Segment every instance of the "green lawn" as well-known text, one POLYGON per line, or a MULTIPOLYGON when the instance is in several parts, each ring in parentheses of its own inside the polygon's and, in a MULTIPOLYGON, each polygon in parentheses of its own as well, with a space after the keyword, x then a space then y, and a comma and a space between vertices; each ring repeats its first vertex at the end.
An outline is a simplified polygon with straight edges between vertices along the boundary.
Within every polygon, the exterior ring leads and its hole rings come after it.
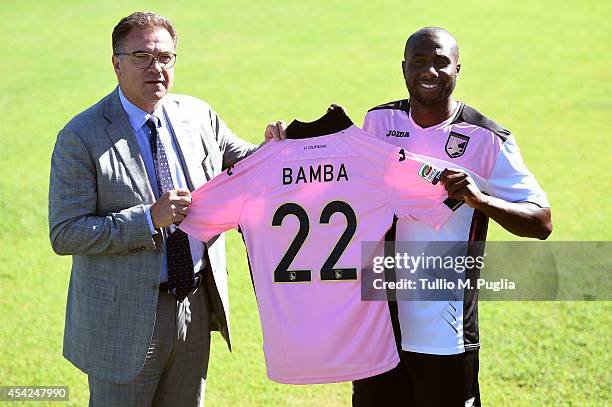
MULTIPOLYGON (((484 0, 423 2, 401 1, 294 1, 273 2, 257 1, 140 1, 28 1, 4 2, 0 8, 2 53, 0 107, 0 272, 0 385, 70 385, 71 405, 86 405, 88 394, 86 377, 60 356, 70 259, 53 255, 47 237, 46 206, 50 155, 57 132, 70 118, 111 91, 116 82, 110 62, 110 33, 117 20, 137 9, 152 9, 173 19, 179 33, 175 92, 192 94, 209 102, 238 134, 252 141, 260 141, 266 123, 277 118, 312 120, 319 117, 331 101, 344 105, 357 124, 370 106, 406 96, 400 66, 405 38, 424 25, 441 25, 454 33, 460 42, 462 69, 455 95, 514 131, 527 163, 549 195, 555 226, 553 240, 612 240, 609 161, 612 148, 610 51, 612 3, 604 1, 489 2, 484 0)), ((486 406, 604 406, 610 399, 611 302, 487 302, 481 304, 481 393, 486 406)), ((206 397, 208 406, 349 406, 350 384, 292 386, 276 384, 266 379, 260 328, 242 242, 234 231, 228 245, 234 352, 229 355, 219 335, 214 335, 206 397)), ((489 238, 496 240, 515 239, 494 225, 489 238)))

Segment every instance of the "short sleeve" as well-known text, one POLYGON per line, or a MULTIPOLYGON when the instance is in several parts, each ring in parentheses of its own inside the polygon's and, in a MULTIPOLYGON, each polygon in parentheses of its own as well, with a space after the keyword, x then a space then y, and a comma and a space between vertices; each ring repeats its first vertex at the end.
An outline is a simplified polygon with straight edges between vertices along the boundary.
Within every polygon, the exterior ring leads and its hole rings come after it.
POLYGON ((375 132, 373 120, 373 115, 369 112, 365 114, 363 125, 362 129, 369 135, 374 136, 375 136, 375 132))
POLYGON ((367 112, 364 118, 363 127, 364 132, 369 136, 388 143, 389 141, 385 139, 386 130, 385 130, 380 116, 381 110, 376 110, 367 112))
POLYGON ((204 242, 221 233, 238 227, 243 208, 247 197, 245 185, 245 174, 238 169, 239 165, 231 167, 214 178, 192 193, 192 202, 188 210, 188 214, 178 227, 188 234, 204 242))
POLYGON ((489 195, 511 202, 531 202, 541 207, 549 207, 547 196, 540 186, 535 177, 528 169, 524 163, 518 146, 513 136, 510 136, 504 143, 484 189, 489 195))
POLYGON ((438 229, 446 222, 456 208, 460 206, 460 202, 449 199, 447 193, 439 179, 443 169, 436 168, 432 165, 417 158, 403 149, 397 147, 396 151, 389 153, 384 173, 384 184, 391 207, 399 218, 411 218, 438 229))

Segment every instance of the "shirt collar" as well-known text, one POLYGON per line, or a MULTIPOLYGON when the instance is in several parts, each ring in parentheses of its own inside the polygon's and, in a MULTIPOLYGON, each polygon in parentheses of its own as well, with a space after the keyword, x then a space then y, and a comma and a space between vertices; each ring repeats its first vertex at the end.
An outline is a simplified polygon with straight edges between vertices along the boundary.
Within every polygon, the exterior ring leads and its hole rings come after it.
POLYGON ((442 122, 432 126, 425 128, 420 127, 413 119, 411 109, 408 113, 410 123, 415 129, 424 131, 435 130, 439 130, 451 124, 455 120, 461 109, 462 103, 461 101, 457 101, 456 105, 450 117, 442 122))
MULTIPOLYGON (((150 114, 141 109, 129 101, 123 94, 120 87, 118 87, 118 90, 120 101, 128 117, 130 125, 135 133, 136 133, 143 127, 150 116, 150 114)), ((161 102, 157 107, 153 113, 160 121, 163 125, 163 108, 161 102)))

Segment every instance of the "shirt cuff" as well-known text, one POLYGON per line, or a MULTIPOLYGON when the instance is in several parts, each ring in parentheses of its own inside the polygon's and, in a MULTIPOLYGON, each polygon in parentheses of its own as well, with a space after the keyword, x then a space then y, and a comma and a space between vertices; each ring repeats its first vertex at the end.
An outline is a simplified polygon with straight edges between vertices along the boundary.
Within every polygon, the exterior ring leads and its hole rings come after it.
POLYGON ((144 211, 148 222, 151 234, 152 235, 154 235, 158 233, 154 226, 150 212, 150 206, 148 205, 144 207, 144 211))

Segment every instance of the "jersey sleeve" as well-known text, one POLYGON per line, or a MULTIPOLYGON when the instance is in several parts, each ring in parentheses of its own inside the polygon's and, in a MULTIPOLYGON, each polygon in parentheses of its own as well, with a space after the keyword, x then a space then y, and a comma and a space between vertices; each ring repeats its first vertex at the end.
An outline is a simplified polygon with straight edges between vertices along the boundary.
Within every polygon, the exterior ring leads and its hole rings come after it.
POLYGON ((485 192, 491 195, 505 200, 511 202, 530 202, 542 207, 549 207, 547 196, 540 186, 535 177, 528 169, 524 163, 518 146, 514 137, 510 136, 503 144, 499 155, 490 174, 488 181, 485 186, 485 192))
POLYGON ((246 184, 246 173, 240 164, 230 167, 222 173, 218 175, 192 193, 192 202, 188 210, 188 214, 178 227, 188 234, 204 242, 225 231, 238 227, 244 205, 247 199, 246 184))
POLYGON ((460 202, 449 199, 447 193, 439 179, 442 169, 437 168, 432 165, 417 158, 403 149, 398 148, 388 155, 384 173, 384 186, 392 209, 399 218, 411 218, 438 229, 449 219, 455 209, 460 206, 460 202))
POLYGON ((367 112, 365 116, 362 129, 367 135, 375 138, 380 139, 379 135, 381 132, 374 113, 372 112, 367 112))
POLYGON ((362 128, 367 134, 373 136, 374 134, 374 127, 373 118, 369 111, 365 116, 362 128))

